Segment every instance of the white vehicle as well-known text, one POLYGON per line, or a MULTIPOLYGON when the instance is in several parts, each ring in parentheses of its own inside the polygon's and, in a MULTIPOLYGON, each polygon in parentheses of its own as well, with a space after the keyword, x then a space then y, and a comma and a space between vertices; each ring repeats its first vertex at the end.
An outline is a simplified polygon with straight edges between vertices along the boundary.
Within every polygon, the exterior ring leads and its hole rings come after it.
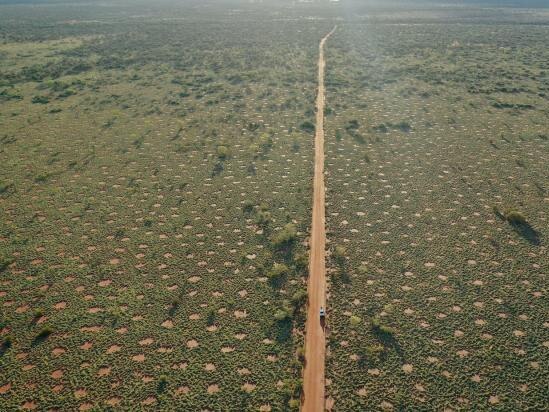
POLYGON ((320 318, 323 319, 325 318, 326 313, 324 308, 322 306, 320 309, 320 318))

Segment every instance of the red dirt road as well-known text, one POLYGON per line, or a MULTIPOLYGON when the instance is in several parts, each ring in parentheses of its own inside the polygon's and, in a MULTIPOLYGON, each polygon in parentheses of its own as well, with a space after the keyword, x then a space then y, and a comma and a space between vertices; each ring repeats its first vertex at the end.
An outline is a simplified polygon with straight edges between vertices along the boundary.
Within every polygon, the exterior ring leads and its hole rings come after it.
POLYGON ((325 69, 324 48, 325 43, 331 34, 336 30, 337 26, 321 40, 319 47, 318 74, 318 93, 316 103, 315 161, 314 172, 314 188, 311 235, 310 240, 310 253, 308 287, 308 312, 306 325, 305 348, 305 357, 306 361, 303 375, 304 397, 301 411, 308 412, 319 412, 325 410, 325 333, 319 317, 320 306, 326 307, 325 252, 325 196, 324 173, 324 113, 325 99, 324 76, 325 69))

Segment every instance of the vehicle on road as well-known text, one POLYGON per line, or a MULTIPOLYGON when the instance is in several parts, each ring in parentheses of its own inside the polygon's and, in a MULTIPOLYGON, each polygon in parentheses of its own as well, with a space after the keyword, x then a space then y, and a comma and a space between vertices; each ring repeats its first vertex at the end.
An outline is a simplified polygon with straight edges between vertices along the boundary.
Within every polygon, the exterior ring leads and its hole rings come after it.
POLYGON ((326 314, 324 307, 321 307, 320 310, 320 319, 324 319, 326 314))

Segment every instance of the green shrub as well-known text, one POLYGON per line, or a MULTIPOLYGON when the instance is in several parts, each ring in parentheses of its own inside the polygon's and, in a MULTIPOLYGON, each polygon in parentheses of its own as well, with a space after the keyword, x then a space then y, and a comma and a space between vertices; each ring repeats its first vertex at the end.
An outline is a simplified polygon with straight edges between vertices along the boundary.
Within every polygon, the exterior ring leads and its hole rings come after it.
POLYGON ((267 226, 272 220, 271 213, 267 211, 261 211, 256 215, 256 220, 257 224, 263 227, 267 226))
POLYGON ((302 363, 305 362, 305 347, 303 346, 299 346, 296 351, 296 355, 298 360, 302 363))
POLYGON ((37 344, 42 342, 48 338, 53 332, 53 330, 51 327, 47 326, 45 326, 38 334, 34 339, 33 342, 33 344, 37 344))
POLYGON ((219 159, 226 159, 229 155, 229 149, 225 146, 218 146, 217 149, 217 155, 219 159))
POLYGON ((9 335, 7 335, 6 337, 5 335, 3 342, 2 341, 2 346, 7 349, 8 349, 12 346, 13 342, 13 338, 9 335))
POLYGON ((355 119, 348 121, 346 125, 345 124, 345 129, 348 131, 353 130, 357 130, 359 127, 359 122, 355 119))
POLYGON ((300 400, 295 398, 291 398, 288 402, 289 409, 292 411, 298 411, 300 407, 300 400))
POLYGON ((32 103, 35 104, 47 104, 49 103, 49 99, 45 96, 34 96, 32 99, 32 103))
POLYGON ((391 337, 396 334, 396 330, 393 328, 383 324, 379 318, 378 317, 374 317, 371 321, 371 325, 372 331, 373 331, 378 334, 384 336, 391 337))
POLYGON ((275 311, 274 318, 278 321, 283 321, 287 319, 290 319, 291 317, 290 313, 286 310, 284 309, 279 309, 275 311))
POLYGON ((0 182, 0 195, 7 194, 12 191, 14 190, 14 184, 10 182, 0 182))
POLYGON ((383 345, 377 344, 373 344, 375 345, 370 345, 366 346, 365 350, 366 354, 369 358, 373 358, 375 359, 379 358, 381 354, 385 351, 385 347, 383 345))
POLYGON ((38 321, 44 314, 44 312, 42 310, 38 309, 34 311, 33 323, 34 322, 38 321))
POLYGON ((12 264, 14 260, 10 258, 4 256, 0 256, 0 273, 4 271, 6 269, 12 264))
POLYGON ((308 292, 304 289, 300 289, 293 294, 291 300, 294 306, 296 307, 300 307, 304 305, 307 301, 308 297, 308 292))
POLYGON ((268 271, 267 276, 271 282, 280 282, 289 272, 289 268, 284 264, 274 263, 273 267, 268 271))
POLYGON ((11 348, 13 341, 12 337, 8 335, 9 336, 5 336, 1 344, 0 345, 0 356, 1 356, 5 353, 11 348))
POLYGON ((278 248, 290 245, 292 243, 297 239, 297 230, 294 224, 289 223, 284 226, 284 228, 275 234, 272 239, 272 243, 275 248, 278 248))
POLYGON ((524 215, 520 212, 515 210, 508 210, 510 211, 506 211, 504 215, 506 220, 511 224, 514 225, 521 225, 526 224, 526 219, 524 215))
POLYGON ((344 264, 346 260, 347 251, 345 247, 341 245, 337 245, 334 249, 333 254, 334 260, 340 265, 344 264))
POLYGON ((46 173, 42 173, 37 175, 34 180, 37 183, 43 183, 47 181, 50 176, 46 173))
POLYGON ((408 133, 412 128, 410 123, 406 121, 402 121, 393 126, 401 131, 408 133))
POLYGON ((360 265, 357 270, 361 275, 364 275, 368 273, 368 267, 365 265, 360 265))
POLYGON ((266 133, 262 133, 258 140, 258 144, 264 154, 271 149, 273 145, 273 141, 271 136, 270 135, 266 133))
POLYGON ((285 379, 283 382, 283 387, 282 387, 285 393, 289 395, 289 398, 295 398, 299 399, 301 396, 303 386, 303 382, 302 379, 294 379, 288 378, 290 379, 285 379))
POLYGON ((251 213, 252 212, 254 208, 254 203, 249 200, 245 200, 242 207, 244 212, 249 213, 251 213))
POLYGON ((383 123, 378 125, 373 128, 375 131, 383 133, 387 133, 389 130, 389 128, 383 123))
POLYGON ((299 253, 294 256, 293 261, 296 269, 302 271, 300 270, 304 270, 308 268, 309 261, 309 257, 307 253, 299 253))
POLYGON ((359 316, 353 315, 351 315, 350 320, 351 327, 357 327, 362 321, 362 320, 359 316))
POLYGON ((159 393, 161 393, 165 391, 168 385, 168 379, 166 375, 161 375, 159 378, 158 382, 157 391, 159 393))
POLYGON ((214 309, 210 309, 207 316, 207 325, 210 326, 214 325, 216 320, 216 312, 214 309))

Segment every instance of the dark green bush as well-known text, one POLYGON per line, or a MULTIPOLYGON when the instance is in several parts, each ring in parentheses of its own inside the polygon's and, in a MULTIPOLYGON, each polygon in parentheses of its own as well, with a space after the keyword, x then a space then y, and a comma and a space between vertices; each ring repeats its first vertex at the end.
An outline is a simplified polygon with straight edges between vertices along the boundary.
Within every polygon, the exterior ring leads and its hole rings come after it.
POLYGON ((254 203, 249 200, 245 200, 243 204, 243 211, 247 213, 251 213, 252 212, 254 208, 254 203))
POLYGON ((7 269, 9 265, 13 263, 14 260, 10 258, 4 256, 0 256, 0 273, 7 269))
POLYGON ((315 130, 315 125, 310 121, 305 121, 300 124, 300 129, 308 133, 313 133, 315 130))
POLYGON ((45 96, 34 96, 32 99, 32 103, 35 104, 47 104, 49 103, 49 99, 45 96))
POLYGON ((33 340, 33 344, 37 344, 42 342, 46 340, 53 332, 52 328, 48 326, 45 326, 38 334, 33 340))

